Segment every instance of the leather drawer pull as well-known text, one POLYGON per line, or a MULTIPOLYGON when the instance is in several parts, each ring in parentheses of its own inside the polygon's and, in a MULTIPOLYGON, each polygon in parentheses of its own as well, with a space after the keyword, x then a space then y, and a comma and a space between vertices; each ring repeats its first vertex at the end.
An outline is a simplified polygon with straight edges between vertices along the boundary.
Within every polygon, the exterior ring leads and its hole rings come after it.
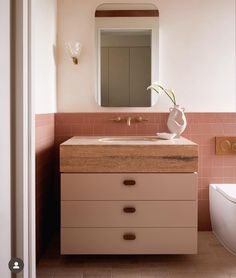
POLYGON ((125 180, 124 179, 123 184, 127 186, 132 186, 136 184, 136 181, 134 180, 125 180))
POLYGON ((136 239, 136 235, 132 233, 127 233, 123 235, 123 239, 126 240, 135 240, 136 239))
POLYGON ((123 210, 125 213, 135 213, 136 211, 135 207, 124 207, 123 210))

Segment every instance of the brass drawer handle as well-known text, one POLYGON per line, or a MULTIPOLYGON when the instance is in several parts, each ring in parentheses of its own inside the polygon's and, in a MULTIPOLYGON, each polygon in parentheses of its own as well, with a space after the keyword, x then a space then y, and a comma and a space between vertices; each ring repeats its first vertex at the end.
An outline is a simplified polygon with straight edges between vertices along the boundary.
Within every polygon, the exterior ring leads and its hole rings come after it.
POLYGON ((124 207, 123 210, 125 213, 135 213, 136 212, 136 208, 134 207, 124 207))
POLYGON ((123 235, 123 239, 126 240, 135 240, 136 239, 136 235, 133 233, 127 233, 123 235))
POLYGON ((136 181, 134 180, 124 180, 123 183, 125 186, 134 186, 136 183, 136 181))

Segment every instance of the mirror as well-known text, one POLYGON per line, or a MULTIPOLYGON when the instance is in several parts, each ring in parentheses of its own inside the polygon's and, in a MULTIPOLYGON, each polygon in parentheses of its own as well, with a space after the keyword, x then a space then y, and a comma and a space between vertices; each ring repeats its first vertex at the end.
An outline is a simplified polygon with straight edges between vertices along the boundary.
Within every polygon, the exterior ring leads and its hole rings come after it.
POLYGON ((143 15, 137 17, 132 15, 133 10, 125 11, 125 14, 130 16, 116 16, 122 11, 111 11, 107 10, 97 14, 102 14, 102 17, 96 17, 96 30, 97 66, 97 100, 98 104, 104 107, 149 107, 154 105, 157 100, 158 94, 147 92, 146 88, 153 82, 158 80, 158 18, 155 16, 147 16, 147 10, 142 14, 143 11, 138 11, 143 15), (110 16, 103 15, 108 13, 110 16))
POLYGON ((100 50, 101 90, 101 106, 110 107, 151 107, 151 94, 145 90, 151 83, 151 30, 101 30, 100 39, 101 39, 100 50))

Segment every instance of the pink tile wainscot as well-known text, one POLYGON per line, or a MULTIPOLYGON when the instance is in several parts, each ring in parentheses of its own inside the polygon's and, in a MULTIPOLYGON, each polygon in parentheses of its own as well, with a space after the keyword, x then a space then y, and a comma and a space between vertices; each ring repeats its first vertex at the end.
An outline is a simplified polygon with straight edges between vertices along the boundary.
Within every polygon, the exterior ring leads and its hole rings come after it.
MULTIPOLYGON (((236 183, 236 156, 215 156, 215 136, 220 135, 236 135, 236 113, 186 113, 188 125, 186 131, 182 135, 199 144, 199 182, 198 186, 199 200, 199 230, 211 230, 209 211, 209 198, 208 191, 209 183, 236 183)), ((60 143, 73 136, 90 135, 100 136, 117 135, 153 135, 157 132, 167 131, 166 124, 168 113, 55 113, 55 140, 57 148, 56 160, 58 165, 58 147, 60 143), (132 116, 130 117, 141 116, 149 121, 142 123, 132 123, 130 127, 124 123, 115 123, 109 120, 118 116, 132 116)))
POLYGON ((55 119, 54 114, 41 114, 36 116, 36 131, 36 175, 36 244, 37 262, 44 251, 49 240, 55 225, 53 223, 53 214, 54 209, 53 205, 54 175, 54 163, 55 159, 54 150, 54 145, 55 141, 54 134, 55 130, 54 119, 55 119))
MULTIPOLYGON (((167 131, 166 124, 168 113, 58 113, 54 114, 46 114, 36 115, 36 194, 37 257, 39 258, 45 247, 53 230, 59 228, 59 220, 60 204, 59 200, 60 192, 59 163, 59 144, 73 136, 88 135, 104 136, 115 135, 153 135, 157 132, 167 131), (130 127, 123 123, 115 123, 109 120, 118 116, 126 117, 129 116, 141 116, 149 121, 142 123, 132 123, 130 127)), ((236 156, 215 156, 215 136, 220 135, 236 135, 236 113, 186 113, 188 124, 186 131, 183 135, 193 141, 199 144, 199 181, 198 188, 199 204, 198 208, 199 214, 199 230, 211 230, 209 210, 209 196, 208 191, 209 183, 236 183, 236 156)))

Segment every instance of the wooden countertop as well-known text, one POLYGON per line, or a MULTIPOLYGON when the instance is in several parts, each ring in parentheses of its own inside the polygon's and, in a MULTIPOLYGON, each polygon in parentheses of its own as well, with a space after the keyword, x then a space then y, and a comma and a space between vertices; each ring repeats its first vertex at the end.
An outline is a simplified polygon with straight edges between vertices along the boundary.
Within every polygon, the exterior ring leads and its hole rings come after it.
POLYGON ((117 145, 121 146, 128 145, 166 145, 164 146, 171 145, 186 145, 197 146, 197 144, 183 137, 178 138, 176 139, 168 140, 160 139, 155 136, 75 136, 62 143, 61 146, 65 146, 86 145, 94 145, 111 146, 117 145), (123 138, 128 138, 128 140, 122 142, 118 140, 120 139, 125 139, 123 138), (113 142, 111 141, 106 141, 106 139, 113 139, 117 140, 113 142), (144 139, 143 141, 140 139, 144 139), (144 140, 147 139, 147 141, 144 140))
POLYGON ((137 172, 197 172, 198 168, 198 145, 191 141, 182 137, 177 139, 167 140, 157 139, 157 137, 151 136, 98 136, 85 136, 81 137, 73 137, 60 145, 60 171, 69 173, 80 172, 137 172), (133 138, 133 141, 127 141, 123 142, 119 141, 111 142, 105 141, 114 138, 117 140, 124 138, 133 138), (150 141, 140 140, 142 138, 149 140, 150 141))

